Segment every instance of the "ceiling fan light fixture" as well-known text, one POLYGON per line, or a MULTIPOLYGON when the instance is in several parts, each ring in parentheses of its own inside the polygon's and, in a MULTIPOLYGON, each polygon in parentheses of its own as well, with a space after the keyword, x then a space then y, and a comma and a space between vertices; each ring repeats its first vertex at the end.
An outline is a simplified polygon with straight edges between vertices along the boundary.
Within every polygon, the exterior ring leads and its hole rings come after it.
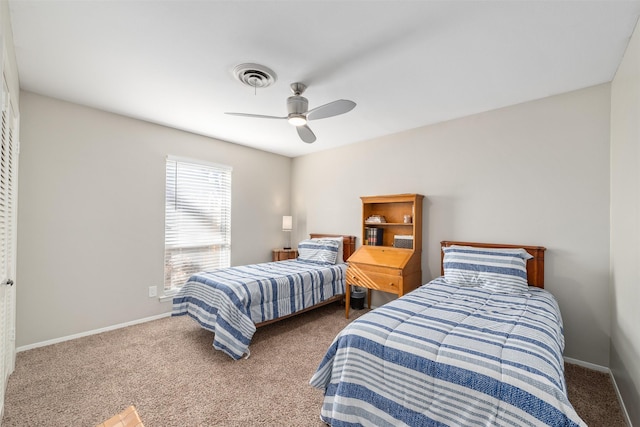
POLYGON ((303 126, 307 124, 307 120, 305 116, 302 114, 290 114, 288 117, 288 122, 293 125, 296 126, 303 126))
POLYGON ((239 116, 268 119, 286 119, 292 125, 296 127, 296 131, 301 140, 306 143, 312 143, 316 141, 316 136, 306 123, 309 121, 331 117, 343 114, 352 110, 357 105, 353 101, 341 99, 321 105, 310 110, 308 107, 308 99, 301 95, 306 89, 306 85, 297 81, 289 86, 294 95, 287 98, 287 115, 282 117, 255 114, 228 112, 224 114, 239 116))

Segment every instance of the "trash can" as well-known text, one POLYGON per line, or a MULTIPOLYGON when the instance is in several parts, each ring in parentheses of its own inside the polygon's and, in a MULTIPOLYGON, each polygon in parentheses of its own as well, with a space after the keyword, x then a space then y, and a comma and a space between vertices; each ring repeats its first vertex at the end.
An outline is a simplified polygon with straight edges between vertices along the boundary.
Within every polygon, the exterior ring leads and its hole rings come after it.
POLYGON ((351 292, 350 303, 350 307, 353 309, 357 309, 359 310, 364 308, 364 301, 367 294, 366 288, 362 288, 354 286, 351 292))

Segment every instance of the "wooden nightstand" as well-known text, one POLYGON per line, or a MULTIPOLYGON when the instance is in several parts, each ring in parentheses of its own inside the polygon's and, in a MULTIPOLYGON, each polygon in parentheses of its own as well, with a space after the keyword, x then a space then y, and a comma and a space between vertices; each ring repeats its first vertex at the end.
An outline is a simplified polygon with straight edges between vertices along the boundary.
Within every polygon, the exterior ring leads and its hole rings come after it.
POLYGON ((298 255, 298 253, 296 249, 274 249, 273 252, 273 261, 282 261, 292 259, 296 259, 298 255))

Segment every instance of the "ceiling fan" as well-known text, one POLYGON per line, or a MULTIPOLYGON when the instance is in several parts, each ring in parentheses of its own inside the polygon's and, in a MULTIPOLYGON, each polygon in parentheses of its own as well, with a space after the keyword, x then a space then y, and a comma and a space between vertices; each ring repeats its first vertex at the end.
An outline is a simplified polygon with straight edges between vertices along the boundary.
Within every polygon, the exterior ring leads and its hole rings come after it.
POLYGON ((346 113, 352 110, 357 105, 353 101, 341 99, 319 106, 308 111, 308 100, 301 95, 307 88, 305 84, 297 82, 290 85, 293 95, 287 98, 287 105, 288 115, 283 117, 241 113, 228 112, 224 114, 247 117, 273 119, 287 119, 289 123, 295 126, 299 136, 305 143, 312 143, 317 139, 312 130, 308 127, 307 122, 311 120, 316 120, 334 116, 346 113))

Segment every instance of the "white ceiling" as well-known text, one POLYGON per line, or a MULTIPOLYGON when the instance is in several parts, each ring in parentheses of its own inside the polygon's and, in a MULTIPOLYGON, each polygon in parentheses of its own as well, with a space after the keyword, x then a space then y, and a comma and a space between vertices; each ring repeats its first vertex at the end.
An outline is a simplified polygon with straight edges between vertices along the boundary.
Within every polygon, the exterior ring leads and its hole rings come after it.
POLYGON ((57 1, 9 0, 21 89, 292 157, 380 136, 611 81, 640 14, 640 1, 523 1, 215 1, 89 0, 57 1), (290 94, 289 84, 298 81, 308 84, 309 109, 339 99, 351 99, 358 105, 348 114, 309 122, 318 139, 313 145, 302 142, 292 126, 285 121, 228 116, 223 112, 241 112, 279 116, 286 116, 286 99, 290 94), (276 72, 278 81, 271 87, 255 91, 234 80, 232 70, 238 63, 260 63, 276 72))

